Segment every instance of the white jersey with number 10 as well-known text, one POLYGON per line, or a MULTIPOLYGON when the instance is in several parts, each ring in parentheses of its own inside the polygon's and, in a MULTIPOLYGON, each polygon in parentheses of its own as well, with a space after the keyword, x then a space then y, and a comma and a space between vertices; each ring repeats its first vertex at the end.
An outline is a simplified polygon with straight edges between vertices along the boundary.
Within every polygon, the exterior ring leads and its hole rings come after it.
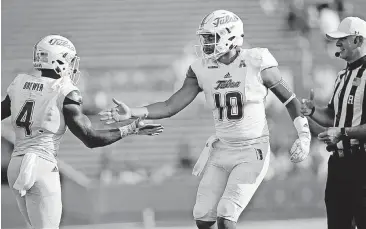
POLYGON ((252 49, 241 49, 238 56, 231 64, 227 65, 208 59, 199 59, 190 66, 197 78, 199 85, 205 94, 206 100, 213 113, 217 137, 223 142, 229 145, 242 145, 246 143, 255 143, 266 138, 268 140, 269 133, 265 113, 265 98, 269 90, 263 85, 261 77, 261 71, 267 68, 278 66, 278 63, 268 50, 264 48, 254 48, 252 49))

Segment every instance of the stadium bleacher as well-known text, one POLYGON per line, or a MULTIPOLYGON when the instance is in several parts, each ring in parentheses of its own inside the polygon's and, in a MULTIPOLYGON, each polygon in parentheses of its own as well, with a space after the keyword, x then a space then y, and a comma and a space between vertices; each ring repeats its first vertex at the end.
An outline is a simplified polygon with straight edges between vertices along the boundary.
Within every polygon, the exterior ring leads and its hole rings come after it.
MULTIPOLYGON (((90 71, 101 66, 108 69, 135 68, 139 66, 147 70, 155 68, 166 68, 171 64, 171 60, 177 57, 181 52, 182 47, 189 41, 196 39, 195 32, 198 24, 204 15, 215 9, 222 8, 222 1, 204 1, 188 0, 183 3, 174 0, 142 1, 118 1, 112 0, 102 1, 73 1, 69 0, 60 2, 46 1, 23 1, 3 1, 3 8, 3 75, 10 75, 2 78, 3 91, 11 80, 16 70, 24 70, 31 69, 31 48, 40 36, 50 33, 60 33, 70 37, 75 44, 82 61, 80 66, 90 71)), ((79 170, 91 176, 97 176, 100 160, 100 154, 95 152, 110 150, 115 151, 129 151, 116 158, 117 161, 125 160, 130 154, 145 166, 159 166, 163 163, 172 163, 176 160, 175 145, 182 135, 188 136, 194 151, 197 155, 206 140, 213 132, 212 121, 208 110, 205 119, 186 119, 182 116, 180 121, 163 121, 166 126, 166 132, 158 137, 144 140, 144 144, 140 144, 135 137, 102 150, 96 149, 91 152, 69 132, 64 138, 59 157, 79 170), (182 128, 194 127, 193 131, 186 131, 182 128)), ((295 42, 292 38, 283 36, 283 16, 279 14, 266 17, 257 1, 248 1, 230 0, 225 2, 225 8, 234 11, 243 19, 245 27, 245 37, 252 46, 259 46, 268 47, 273 53, 281 64, 296 66, 298 61, 289 54, 296 55, 295 48, 295 42)))

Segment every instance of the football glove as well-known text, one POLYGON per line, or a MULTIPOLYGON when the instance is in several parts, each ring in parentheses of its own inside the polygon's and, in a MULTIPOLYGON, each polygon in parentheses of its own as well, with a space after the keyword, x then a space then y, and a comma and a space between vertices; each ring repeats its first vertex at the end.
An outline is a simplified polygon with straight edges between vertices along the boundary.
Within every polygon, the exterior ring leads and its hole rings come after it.
POLYGON ((310 151, 311 135, 308 122, 306 118, 304 117, 299 117, 301 116, 294 118, 294 125, 298 133, 299 138, 294 142, 291 148, 290 153, 290 158, 291 162, 296 163, 300 162, 306 159, 309 154, 310 151))

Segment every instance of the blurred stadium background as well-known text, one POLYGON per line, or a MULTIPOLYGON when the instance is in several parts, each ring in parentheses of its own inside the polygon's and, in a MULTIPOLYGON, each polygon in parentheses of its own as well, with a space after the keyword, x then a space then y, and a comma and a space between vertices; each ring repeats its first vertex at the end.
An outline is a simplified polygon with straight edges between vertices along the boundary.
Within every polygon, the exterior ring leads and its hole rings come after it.
MULTIPOLYGON (((32 46, 43 36, 54 33, 64 35, 73 41, 81 58, 82 79, 79 85, 84 97, 84 110, 90 117, 97 128, 107 128, 98 122, 97 112, 111 105, 111 98, 115 97, 131 105, 141 105, 165 99, 182 85, 188 65, 195 59, 194 45, 198 42, 195 32, 202 18, 208 13, 217 9, 225 9, 235 12, 244 22, 246 47, 267 47, 279 62, 284 78, 289 82, 299 97, 308 97, 310 88, 314 88, 317 104, 326 104, 331 92, 336 73, 345 64, 334 56, 334 44, 326 41, 323 35, 326 31, 335 29, 342 18, 350 15, 362 17, 366 4, 365 0, 227 0, 223 1, 213 0, 76 0, 49 1, 45 0, 3 0, 1 9, 2 19, 2 38, 1 95, 5 98, 6 88, 18 72, 32 72, 32 46)), ((164 133, 156 137, 130 137, 108 147, 90 150, 68 132, 64 138, 59 155, 63 194, 63 209, 62 228, 142 228, 165 227, 174 229, 195 228, 191 213, 199 180, 191 175, 191 170, 207 138, 214 133, 212 117, 201 94, 187 109, 170 119, 160 121, 166 127, 164 133)), ((270 94, 268 100, 267 112, 271 135, 272 157, 271 166, 265 180, 240 219, 240 228, 326 228, 323 196, 329 152, 314 138, 311 157, 296 166, 288 161, 288 150, 296 137, 296 133, 282 105, 270 94)), ((22 228, 24 224, 7 183, 6 171, 14 141, 9 119, 1 123, 1 153, 2 169, 1 208, 2 228, 22 228)))

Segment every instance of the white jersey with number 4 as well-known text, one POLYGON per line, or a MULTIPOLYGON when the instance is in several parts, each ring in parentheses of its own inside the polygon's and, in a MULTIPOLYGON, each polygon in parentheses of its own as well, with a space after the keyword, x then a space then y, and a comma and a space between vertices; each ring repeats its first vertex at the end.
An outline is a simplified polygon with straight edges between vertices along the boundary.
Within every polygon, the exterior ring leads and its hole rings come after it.
POLYGON ((254 48, 252 49, 241 49, 239 55, 231 64, 227 65, 208 59, 199 59, 190 66, 196 76, 199 84, 205 95, 207 102, 213 113, 217 137, 223 142, 229 145, 239 145, 255 143, 264 139, 268 139, 269 134, 265 112, 265 98, 269 90, 262 84, 261 71, 267 68, 278 66, 277 61, 266 48, 254 48))
POLYGON ((28 152, 32 152, 47 160, 56 161, 55 157, 59 148, 60 141, 67 128, 65 124, 63 113, 63 103, 65 98, 71 91, 78 90, 68 78, 56 79, 25 74, 19 74, 14 80, 8 88, 7 91, 11 101, 11 121, 15 132, 16 138, 13 156, 22 155, 28 152))

